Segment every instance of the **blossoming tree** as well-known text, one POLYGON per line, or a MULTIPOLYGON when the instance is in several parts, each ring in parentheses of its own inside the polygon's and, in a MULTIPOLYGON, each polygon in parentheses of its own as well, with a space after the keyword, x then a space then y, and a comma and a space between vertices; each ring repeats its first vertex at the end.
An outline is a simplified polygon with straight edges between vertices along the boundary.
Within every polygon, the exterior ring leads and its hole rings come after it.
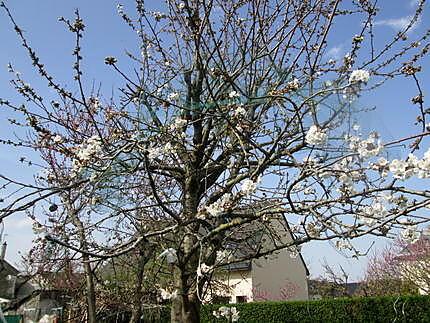
POLYGON ((365 281, 365 289, 366 295, 399 295, 409 293, 429 294, 430 290, 430 241, 428 234, 424 234, 417 240, 412 243, 408 243, 401 240, 397 240, 380 254, 375 254, 369 261, 366 272, 365 281))
MULTIPOLYGON (((101 93, 86 88, 81 64, 85 54, 80 45, 86 26, 78 12, 73 20, 59 18, 75 36, 74 67, 76 88, 68 90, 48 72, 4 2, 3 6, 39 74, 58 97, 49 103, 10 66, 14 76, 13 85, 26 100, 21 106, 2 98, 1 104, 20 116, 11 123, 29 130, 30 136, 16 140, 5 140, 5 144, 33 148, 43 156, 49 155, 62 162, 60 169, 45 161, 42 166, 47 171, 37 183, 21 183, 2 174, 3 189, 20 188, 0 211, 1 220, 37 205, 48 205, 54 217, 67 207, 63 195, 71 193, 86 201, 81 241, 63 238, 46 226, 44 239, 72 250, 85 257, 84 263, 123 255, 149 241, 156 241, 164 250, 158 260, 165 261, 173 274, 171 289, 172 322, 198 322, 200 305, 215 268, 229 263, 228 246, 255 237, 254 222, 272 242, 270 250, 257 247, 246 258, 260 257, 285 248, 294 254, 298 246, 313 240, 335 240, 337 246, 359 254, 353 245, 353 239, 366 235, 396 236, 400 231, 405 240, 415 240, 419 234, 417 226, 429 220, 416 212, 430 203, 429 192, 406 186, 407 178, 416 177, 427 181, 430 176, 430 151, 414 155, 429 133, 421 86, 419 81, 420 61, 429 51, 428 32, 408 42, 408 34, 422 14, 425 1, 421 1, 406 27, 383 45, 375 46, 374 22, 378 12, 376 1, 304 0, 259 0, 241 1, 201 0, 165 1, 156 12, 147 9, 143 0, 136 0, 136 12, 130 15, 122 5, 117 6, 119 14, 137 37, 138 50, 126 52, 135 68, 124 69, 119 58, 108 56, 104 62, 124 79, 124 84, 110 100, 103 101, 101 93), (377 91, 380 85, 393 78, 405 76, 416 84, 418 95, 413 98, 419 114, 417 131, 406 137, 384 142, 376 131, 364 135, 350 117, 356 100, 365 91, 377 91), (327 54, 336 22, 345 17, 359 17, 357 30, 351 31, 350 53, 340 59, 331 59, 327 54), (282 239, 288 233, 273 229, 271 220, 280 214, 285 218, 295 236, 294 241, 282 239), (405 159, 389 160, 391 146, 411 143, 411 155, 405 159), (263 201, 268 207, 256 207, 263 201)), ((71 216, 63 216, 58 222, 70 224, 71 216)))

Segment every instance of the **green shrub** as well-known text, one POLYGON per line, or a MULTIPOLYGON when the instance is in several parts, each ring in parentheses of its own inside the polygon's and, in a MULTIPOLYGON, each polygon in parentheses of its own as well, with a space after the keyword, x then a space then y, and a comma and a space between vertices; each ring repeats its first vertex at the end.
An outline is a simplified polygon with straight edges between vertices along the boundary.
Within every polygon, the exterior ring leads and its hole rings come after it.
MULTIPOLYGON (((430 322, 430 296, 404 296, 400 297, 369 297, 332 299, 313 301, 273 302, 258 302, 252 303, 230 304, 225 306, 235 306, 239 312, 240 317, 239 322, 253 323, 252 322, 270 323, 293 322, 404 322, 430 322)), ((201 322, 227 322, 227 320, 216 319, 211 313, 222 305, 204 305, 201 311, 201 322)))

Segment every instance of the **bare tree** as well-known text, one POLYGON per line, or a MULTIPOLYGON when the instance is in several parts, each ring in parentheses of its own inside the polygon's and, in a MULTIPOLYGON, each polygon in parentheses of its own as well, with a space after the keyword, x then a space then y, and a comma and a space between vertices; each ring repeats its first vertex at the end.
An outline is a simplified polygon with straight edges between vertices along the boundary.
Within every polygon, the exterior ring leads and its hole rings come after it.
POLYGON ((311 281, 311 289, 313 289, 312 294, 319 295, 322 297, 345 297, 350 296, 348 286, 349 280, 349 276, 342 266, 339 266, 339 273, 331 266, 325 261, 323 265, 324 270, 324 274, 322 275, 316 280, 311 281))
POLYGON ((109 101, 103 102, 99 93, 88 92, 82 76, 81 62, 84 56, 80 43, 86 26, 77 11, 74 20, 62 19, 75 38, 75 89, 67 90, 49 74, 4 3, 5 10, 39 74, 59 96, 49 103, 17 74, 12 83, 27 101, 22 106, 3 99, 2 104, 23 117, 13 124, 29 130, 30 136, 6 144, 32 148, 39 152, 52 151, 64 158, 63 175, 51 184, 20 183, 2 174, 5 189, 19 188, 1 211, 0 220, 50 199, 66 208, 63 195, 88 196, 96 206, 83 225, 83 231, 111 232, 110 238, 88 247, 88 235, 78 245, 48 233, 45 239, 69 248, 94 261, 123 255, 156 238, 163 250, 162 257, 173 270, 172 291, 172 322, 198 322, 202 294, 214 268, 229 261, 223 256, 228 244, 250 240, 258 231, 273 243, 258 246, 246 258, 260 257, 287 247, 294 253, 297 246, 313 240, 336 240, 338 246, 356 252, 350 240, 366 235, 396 236, 401 229, 404 239, 416 239, 416 225, 429 221, 418 210, 430 204, 429 193, 406 185, 411 177, 430 178, 430 152, 400 160, 387 160, 390 148, 411 142, 411 153, 415 152, 429 133, 419 74, 421 70, 419 62, 429 51, 428 32, 405 44, 407 34, 421 17, 425 1, 421 1, 406 27, 381 46, 375 46, 374 22, 378 12, 376 1, 308 0, 260 0, 240 1, 202 0, 166 1, 157 13, 147 10, 142 0, 136 0, 136 14, 130 15, 121 4, 117 11, 137 36, 138 50, 126 52, 136 68, 124 69, 116 57, 106 57, 105 62, 124 79, 124 86, 109 101), (417 133, 383 143, 376 131, 364 136, 353 123, 350 112, 356 99, 390 79, 406 76, 416 85, 418 94, 413 99, 419 113, 417 133), (358 17, 361 23, 351 35, 350 53, 338 61, 326 57, 334 25, 344 16, 358 17), (289 222, 296 239, 289 241, 274 223, 285 219, 289 222), (135 222, 141 223, 143 230, 136 230, 135 222))

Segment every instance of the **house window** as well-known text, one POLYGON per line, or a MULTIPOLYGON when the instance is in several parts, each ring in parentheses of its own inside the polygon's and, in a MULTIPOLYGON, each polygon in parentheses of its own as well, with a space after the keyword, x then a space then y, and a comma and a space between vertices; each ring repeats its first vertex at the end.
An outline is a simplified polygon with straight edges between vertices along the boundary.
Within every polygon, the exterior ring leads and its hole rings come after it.
POLYGON ((236 303, 246 303, 247 299, 246 296, 236 296, 236 303))
POLYGON ((230 297, 216 296, 212 299, 212 303, 217 304, 228 304, 230 301, 230 297))

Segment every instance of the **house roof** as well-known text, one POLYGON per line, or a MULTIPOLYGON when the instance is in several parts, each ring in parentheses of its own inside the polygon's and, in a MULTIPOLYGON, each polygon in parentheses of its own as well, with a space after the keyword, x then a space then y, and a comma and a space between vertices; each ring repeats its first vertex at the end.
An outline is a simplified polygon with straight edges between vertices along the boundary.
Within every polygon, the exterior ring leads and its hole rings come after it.
POLYGON ((250 260, 245 260, 247 261, 242 261, 233 263, 223 266, 223 268, 229 271, 247 271, 251 270, 252 266, 252 261, 250 260))
POLYGON ((351 282, 343 284, 343 283, 338 284, 329 281, 316 279, 312 279, 308 281, 309 291, 311 295, 320 295, 323 288, 326 292, 330 292, 331 296, 342 296, 342 293, 345 293, 346 295, 353 296, 359 293, 364 284, 361 282, 351 282))
MULTIPOLYGON (((300 250, 298 250, 298 254, 301 261, 305 269, 306 275, 307 276, 311 275, 310 274, 309 270, 304 259, 300 250)), ((288 222, 284 216, 286 226, 288 229, 290 233, 293 240, 297 239, 296 238, 290 227, 288 222)))
POLYGON ((13 298, 15 293, 15 289, 13 284, 12 286, 12 281, 8 278, 11 276, 16 276, 20 273, 19 272, 15 267, 5 260, 0 259, 0 298, 9 300, 13 298))
MULTIPOLYGON (((234 244, 231 246, 227 246, 227 248, 235 249, 233 256, 238 259, 242 259, 255 253, 261 246, 269 229, 265 223, 254 221, 244 226, 239 232, 234 231, 235 236, 239 235, 239 240, 241 235, 245 238, 240 244, 234 244)), ((289 234, 294 242, 296 238, 291 229, 285 216, 283 208, 275 201, 264 201, 262 202, 256 203, 242 208, 235 212, 237 214, 254 214, 260 212, 266 213, 283 224, 284 228, 289 234)), ((244 261, 240 261, 224 266, 225 269, 230 270, 251 270, 252 266, 252 260, 246 260, 244 261)), ((305 270, 307 276, 309 276, 309 271, 307 266, 300 251, 298 251, 299 258, 305 270)))
POLYGON ((9 263, 8 261, 0 259, 0 277, 3 275, 15 275, 19 274, 19 270, 9 263))

